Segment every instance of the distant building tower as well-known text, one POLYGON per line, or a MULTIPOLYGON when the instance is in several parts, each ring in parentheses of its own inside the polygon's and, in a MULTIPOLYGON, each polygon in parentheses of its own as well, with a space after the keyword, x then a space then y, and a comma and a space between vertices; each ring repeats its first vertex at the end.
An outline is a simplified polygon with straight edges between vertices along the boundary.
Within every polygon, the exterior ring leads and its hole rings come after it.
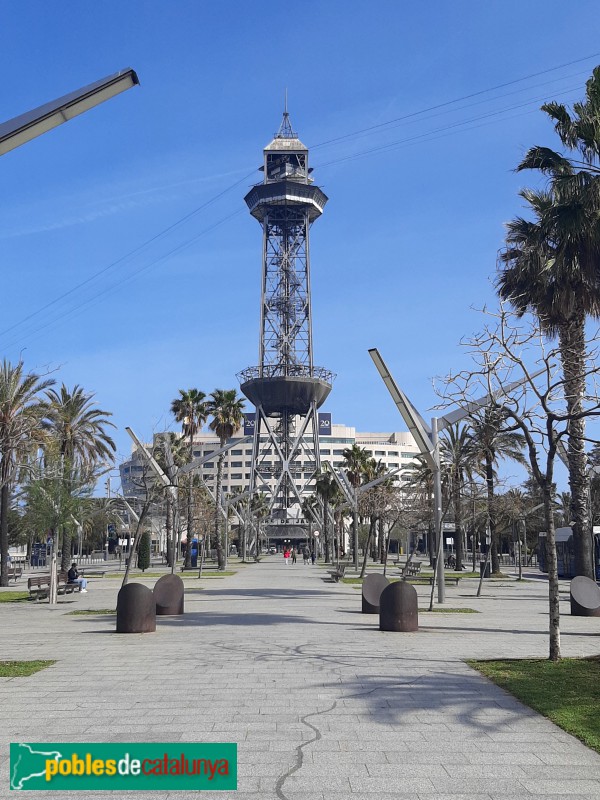
POLYGON ((263 252, 259 364, 240 373, 241 390, 256 408, 250 489, 266 492, 270 500, 269 535, 283 537, 294 532, 290 525, 298 524, 302 517, 300 505, 311 477, 320 466, 318 409, 329 395, 333 377, 332 373, 313 364, 310 282, 309 229, 312 222, 320 216, 328 199, 321 189, 312 185, 308 163, 308 150, 293 132, 286 107, 279 131, 264 151, 264 181, 252 188, 245 198, 251 214, 261 224, 263 231, 263 252))

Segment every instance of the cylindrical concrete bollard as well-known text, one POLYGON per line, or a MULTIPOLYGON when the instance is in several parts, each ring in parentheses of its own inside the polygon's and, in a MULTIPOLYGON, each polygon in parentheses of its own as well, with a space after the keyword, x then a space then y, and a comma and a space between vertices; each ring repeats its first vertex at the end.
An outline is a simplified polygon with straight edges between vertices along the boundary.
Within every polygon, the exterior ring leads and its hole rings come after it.
POLYGON ((388 579, 380 573, 373 573, 366 576, 362 585, 362 613, 367 614, 378 614, 380 609, 380 597, 382 592, 389 583, 388 579))
POLYGON ((182 580, 178 575, 172 574, 162 575, 155 585, 153 591, 156 607, 156 615, 182 615, 184 612, 184 585, 182 580))
POLYGON ((570 595, 571 615, 578 616, 600 616, 600 589, 594 581, 584 576, 577 576, 571 581, 570 588, 570 595))
POLYGON ((418 630, 418 596, 414 587, 403 580, 389 584, 382 592, 380 598, 380 631, 410 632, 418 630))
POLYGON ((116 633, 137 633, 154 632, 156 628, 156 605, 153 592, 147 587, 141 584, 130 583, 119 590, 117 602, 117 620, 116 633))

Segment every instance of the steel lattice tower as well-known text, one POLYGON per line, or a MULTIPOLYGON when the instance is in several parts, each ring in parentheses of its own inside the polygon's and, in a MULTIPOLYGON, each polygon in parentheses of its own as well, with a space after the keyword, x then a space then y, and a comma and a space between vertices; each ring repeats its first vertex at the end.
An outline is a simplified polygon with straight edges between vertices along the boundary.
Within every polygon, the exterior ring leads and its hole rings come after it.
POLYGON ((310 478, 320 467, 317 411, 330 393, 333 373, 313 365, 310 280, 309 227, 321 214, 328 199, 321 189, 312 185, 308 163, 308 150, 293 131, 286 108, 279 131, 264 150, 264 181, 254 186, 245 197, 250 213, 261 224, 263 231, 263 250, 259 364, 240 373, 241 390, 256 408, 250 491, 265 491, 270 499, 271 535, 284 535, 286 523, 297 523, 301 515, 300 504, 310 478))

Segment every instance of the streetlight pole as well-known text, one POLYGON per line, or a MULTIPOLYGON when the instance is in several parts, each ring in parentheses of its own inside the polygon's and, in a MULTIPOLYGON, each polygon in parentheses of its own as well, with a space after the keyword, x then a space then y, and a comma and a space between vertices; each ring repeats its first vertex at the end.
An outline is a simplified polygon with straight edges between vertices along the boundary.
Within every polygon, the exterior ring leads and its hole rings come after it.
POLYGON ((39 136, 132 87, 139 84, 139 80, 134 70, 129 68, 107 77, 0 124, 0 156, 39 136))
POLYGON ((444 562, 442 508, 442 494, 438 426, 438 421, 435 417, 431 419, 431 438, 433 446, 433 456, 435 467, 433 471, 434 487, 434 527, 437 537, 436 578, 438 586, 438 602, 443 604, 445 600, 444 562))
MULTIPOLYGON (((423 457, 432 471, 434 482, 434 513, 437 536, 438 552, 436 564, 436 578, 438 585, 438 602, 443 603, 445 599, 444 568, 443 561, 443 536, 441 490, 441 466, 438 434, 443 430, 466 418, 492 401, 494 395, 489 395, 474 401, 466 401, 464 405, 446 413, 440 418, 432 418, 430 428, 396 383, 377 349, 372 348, 368 351, 381 377, 410 431, 423 457)), ((510 384, 502 389, 505 394, 525 383, 530 378, 528 377, 510 384)), ((544 370, 538 370, 529 377, 536 377, 544 370)))

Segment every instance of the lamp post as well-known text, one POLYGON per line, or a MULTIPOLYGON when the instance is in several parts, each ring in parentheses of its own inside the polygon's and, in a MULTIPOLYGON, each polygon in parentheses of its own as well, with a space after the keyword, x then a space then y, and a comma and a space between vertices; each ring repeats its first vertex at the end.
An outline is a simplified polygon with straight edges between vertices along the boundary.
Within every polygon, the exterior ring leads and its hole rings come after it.
MULTIPOLYGON (((368 351, 387 388, 410 431, 421 453, 432 471, 434 482, 434 514, 437 544, 436 579, 438 586, 438 603, 445 603, 445 593, 443 553, 441 469, 439 442, 439 432, 470 416, 479 409, 491 403, 496 395, 489 395, 474 401, 466 401, 464 405, 446 413, 440 418, 432 417, 430 428, 407 397, 397 385, 377 349, 372 348, 368 351)), ((528 380, 542 374, 542 369, 529 376, 502 388, 503 395, 522 385, 528 380)))
POLYGON ((129 68, 102 79, 0 124, 0 155, 4 154, 56 127, 130 88, 140 83, 134 70, 129 68))

